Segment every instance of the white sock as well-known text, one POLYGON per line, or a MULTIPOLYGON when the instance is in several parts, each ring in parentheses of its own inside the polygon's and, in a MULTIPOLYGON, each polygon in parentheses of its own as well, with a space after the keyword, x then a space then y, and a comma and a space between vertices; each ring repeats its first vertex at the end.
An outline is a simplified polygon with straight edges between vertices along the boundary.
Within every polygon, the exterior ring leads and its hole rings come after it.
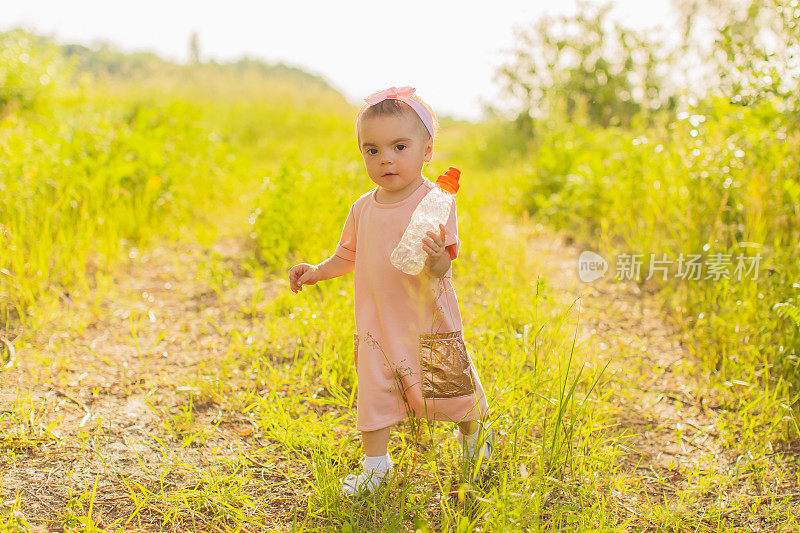
MULTIPOLYGON (((471 460, 475 460, 477 456, 484 457, 489 453, 486 449, 486 442, 483 443, 480 450, 477 450, 478 438, 483 426, 479 423, 478 427, 474 433, 467 435, 462 432, 462 445, 471 460)), ((486 438, 485 432, 482 438, 486 438)))
POLYGON ((372 456, 365 456, 365 461, 364 459, 363 466, 365 471, 374 471, 380 473, 385 472, 390 467, 391 459, 387 451, 386 455, 372 456))
POLYGON ((462 432, 463 439, 467 446, 469 451, 474 450, 477 444, 478 434, 480 430, 480 426, 479 426, 474 433, 467 435, 462 432))

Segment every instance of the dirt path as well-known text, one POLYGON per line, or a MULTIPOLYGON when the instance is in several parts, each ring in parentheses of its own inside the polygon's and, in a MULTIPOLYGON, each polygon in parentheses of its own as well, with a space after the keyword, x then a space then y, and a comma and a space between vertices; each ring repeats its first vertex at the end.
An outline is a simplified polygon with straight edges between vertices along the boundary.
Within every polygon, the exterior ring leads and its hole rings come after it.
POLYGON ((581 321, 579 343, 589 343, 602 359, 611 361, 608 372, 614 382, 626 385, 627 389, 618 391, 621 421, 627 427, 635 430, 629 444, 633 453, 647 459, 644 469, 669 469, 671 463, 675 466, 721 456, 722 448, 714 442, 716 421, 714 393, 705 386, 703 379, 692 372, 691 356, 677 333, 671 329, 649 299, 644 296, 636 285, 614 279, 612 271, 598 281, 584 283, 577 276, 577 261, 581 250, 557 237, 543 235, 534 241, 530 252, 550 258, 542 263, 549 270, 545 275, 549 283, 568 299, 580 299, 581 321), (676 442, 676 432, 682 432, 682 445, 676 442))
POLYGON ((628 453, 622 460, 628 483, 640 492, 621 505, 634 519, 637 528, 647 529, 664 523, 662 516, 657 523, 649 514, 652 503, 664 503, 673 515, 675 529, 716 530, 722 516, 730 526, 753 531, 777 531, 782 520, 765 519, 770 513, 759 508, 772 505, 796 515, 800 512, 800 491, 797 484, 796 465, 797 450, 782 454, 768 442, 746 442, 748 431, 734 413, 727 412, 723 392, 700 370, 679 332, 666 321, 654 298, 643 293, 634 282, 617 280, 611 267, 604 277, 586 284, 578 278, 577 261, 584 248, 547 233, 541 233, 531 240, 530 253, 547 258, 540 262, 548 282, 564 295, 564 301, 579 299, 581 319, 579 342, 589 343, 602 361, 610 361, 608 386, 613 387, 619 427, 626 436, 624 447, 628 453), (696 494, 691 504, 679 495, 696 494), (701 517, 709 514, 707 523, 701 517))
MULTIPOLYGON (((258 306, 286 286, 257 281, 241 268, 245 251, 241 240, 227 237, 211 249, 170 245, 135 254, 117 276, 116 295, 93 309, 75 309, 75 314, 96 316, 87 327, 66 329, 57 326, 28 346, 19 346, 19 367, 0 373, 0 475, 0 497, 7 506, 20 499, 24 515, 39 529, 74 523, 92 507, 94 516, 109 521, 136 513, 129 526, 158 530, 161 522, 178 508, 188 516, 193 512, 228 512, 220 502, 201 500, 212 489, 200 474, 243 456, 265 482, 241 489, 252 501, 271 514, 275 524, 285 524, 308 497, 305 480, 312 476, 290 460, 260 459, 268 454, 283 456, 279 443, 263 438, 256 424, 244 414, 221 409, 210 394, 198 388, 196 377, 213 373, 215 359, 228 352, 233 340, 261 344, 258 306), (170 501, 168 494, 176 486, 197 500, 170 501), (191 431, 204 427, 199 437, 191 431)), ((602 360, 610 360, 608 387, 614 387, 613 401, 618 411, 618 431, 626 434, 623 470, 635 495, 621 504, 638 528, 649 527, 648 506, 659 501, 674 505, 676 515, 698 511, 682 509, 677 491, 703 490, 709 506, 720 505, 744 527, 770 527, 753 522, 743 502, 761 502, 768 494, 789 495, 798 491, 792 483, 759 487, 753 456, 746 456, 753 443, 727 443, 718 395, 696 371, 686 347, 636 287, 608 278, 588 285, 578 279, 575 267, 580 250, 549 233, 535 230, 532 222, 523 222, 512 230, 527 238, 548 283, 559 290, 565 302, 581 297, 581 342, 590 343, 602 360), (692 471, 708 473, 704 479, 687 476, 692 471)), ((788 468, 779 455, 771 454, 758 466, 777 479, 774 471, 788 468)), ((235 464, 226 473, 236 475, 235 464)))
MULTIPOLYGON (((176 486, 203 489, 198 474, 224 464, 224 460, 245 455, 251 458, 271 443, 262 441, 251 419, 215 407, 215 401, 196 386, 198 376, 207 376, 215 367, 214 360, 228 351, 233 331, 248 333, 247 343, 261 342, 252 311, 242 312, 242 302, 268 301, 277 287, 248 277, 240 268, 244 251, 239 239, 227 238, 209 250, 185 245, 161 245, 143 253, 135 251, 116 277, 115 295, 94 309, 73 309, 77 314, 96 316, 85 328, 62 329, 57 325, 36 341, 18 349, 18 368, 0 374, 0 435, 0 471, 2 478, 1 499, 9 505, 18 497, 32 525, 44 528, 73 523, 91 507, 84 494, 93 493, 93 516, 107 522, 138 510, 131 493, 139 494, 145 504, 131 524, 158 530, 165 511, 175 507, 188 513, 203 506, 202 502, 175 502, 149 497, 176 486), (191 430, 198 427, 208 429, 194 440, 191 430)), ((290 484, 281 489, 252 489, 273 512, 276 523, 283 523, 301 497, 290 484)), ((262 476, 286 478, 286 464, 279 462, 264 465, 262 476)))

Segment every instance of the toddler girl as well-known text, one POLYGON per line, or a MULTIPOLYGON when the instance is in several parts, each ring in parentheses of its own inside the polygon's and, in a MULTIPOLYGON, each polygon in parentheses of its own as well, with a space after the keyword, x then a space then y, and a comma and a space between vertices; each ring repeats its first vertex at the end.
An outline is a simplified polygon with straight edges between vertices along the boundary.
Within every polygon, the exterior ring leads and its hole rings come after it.
POLYGON ((494 432, 478 423, 489 408, 479 377, 464 344, 458 302, 451 281, 451 261, 458 256, 459 246, 455 201, 445 226, 440 224, 437 232, 429 231, 421 246, 427 255, 424 271, 418 276, 407 275, 390 263, 390 255, 400 240, 417 205, 435 184, 421 174, 423 165, 431 160, 437 121, 431 109, 414 94, 414 87, 391 88, 370 95, 356 117, 357 142, 369 177, 377 186, 359 197, 351 206, 335 253, 319 265, 297 264, 289 270, 290 287, 296 294, 304 286, 354 272, 354 301, 355 307, 354 362, 358 376, 357 429, 361 431, 364 454, 362 473, 348 475, 341 479, 344 493, 349 495, 363 489, 371 493, 395 464, 386 452, 391 426, 409 416, 459 423, 455 433, 470 462, 490 457, 494 444, 494 432))

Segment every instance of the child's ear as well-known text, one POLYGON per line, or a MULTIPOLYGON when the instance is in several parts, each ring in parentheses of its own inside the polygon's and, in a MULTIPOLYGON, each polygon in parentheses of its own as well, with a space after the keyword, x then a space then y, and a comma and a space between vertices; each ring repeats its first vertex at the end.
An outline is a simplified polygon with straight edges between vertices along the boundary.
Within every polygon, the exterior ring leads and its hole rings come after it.
POLYGON ((434 141, 432 137, 430 137, 427 144, 426 145, 425 152, 425 156, 424 160, 429 163, 432 158, 434 141))

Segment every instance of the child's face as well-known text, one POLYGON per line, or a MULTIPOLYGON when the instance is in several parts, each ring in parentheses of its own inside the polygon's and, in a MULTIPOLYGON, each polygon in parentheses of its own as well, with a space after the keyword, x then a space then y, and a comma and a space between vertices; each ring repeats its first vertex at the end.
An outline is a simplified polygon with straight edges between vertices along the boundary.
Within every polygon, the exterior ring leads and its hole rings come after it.
POLYGON ((423 135, 420 130, 423 126, 418 123, 418 119, 407 112, 401 115, 381 116, 362 119, 359 124, 360 150, 368 173, 372 181, 388 191, 400 191, 420 178, 423 164, 431 159, 433 148, 433 139, 423 135))

